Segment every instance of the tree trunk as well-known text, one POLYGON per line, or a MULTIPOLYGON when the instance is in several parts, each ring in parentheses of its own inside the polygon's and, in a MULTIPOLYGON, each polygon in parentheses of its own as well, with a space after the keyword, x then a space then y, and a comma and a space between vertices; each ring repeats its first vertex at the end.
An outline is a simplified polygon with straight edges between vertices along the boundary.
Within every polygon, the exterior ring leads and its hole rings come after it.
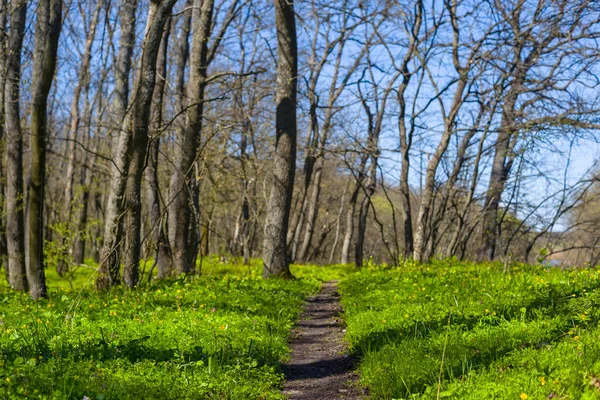
POLYGON ((74 90, 71 106, 71 120, 70 127, 67 138, 67 155, 68 159, 66 171, 66 177, 64 205, 67 209, 68 222, 70 219, 73 208, 73 204, 75 176, 75 167, 77 148, 76 142, 80 119, 79 104, 82 93, 89 84, 89 69, 91 60, 93 43, 95 36, 96 29, 103 3, 102 1, 98 1, 89 27, 82 59, 78 74, 78 83, 74 90))
POLYGON ((162 128, 163 120, 163 101, 166 83, 167 68, 167 52, 170 33, 170 19, 169 19, 164 30, 158 56, 156 73, 157 77, 154 92, 152 125, 151 130, 155 137, 150 141, 149 156, 149 169, 147 170, 148 188, 148 202, 150 206, 150 228, 153 232, 151 236, 154 240, 155 246, 155 260, 157 268, 157 277, 160 279, 164 278, 171 274, 172 264, 171 253, 169 243, 165 231, 164 219, 161 210, 161 196, 159 187, 158 170, 158 161, 160 150, 161 137, 159 134, 162 128))
POLYGON ((27 210, 26 255, 26 265, 30 296, 36 300, 47 296, 44 267, 44 199, 46 179, 46 144, 48 132, 47 115, 47 100, 54 76, 56 66, 58 41, 62 25, 62 0, 40 0, 37 7, 34 59, 32 70, 31 137, 30 145, 31 155, 30 175, 28 185, 27 210))
POLYGON ((306 258, 311 245, 312 239, 315 229, 316 222, 318 215, 319 202, 321 186, 322 172, 324 160, 322 154, 318 159, 312 185, 312 189, 308 204, 308 212, 306 215, 306 226, 304 232, 304 238, 299 252, 297 256, 298 260, 305 261, 306 258))
POLYGON ((119 284, 120 278, 120 266, 119 249, 122 239, 122 218, 124 211, 124 196, 131 153, 131 133, 124 120, 128 108, 129 86, 129 76, 131 68, 136 21, 137 0, 123 0, 120 12, 120 20, 121 34, 115 71, 115 98, 113 106, 113 114, 119 128, 118 141, 113 154, 113 162, 111 166, 111 180, 105 214, 104 238, 100 258, 100 265, 99 274, 96 280, 96 289, 103 290, 119 284))
POLYGON ((213 16, 214 0, 194 0, 194 6, 192 18, 192 48, 190 62, 190 73, 186 94, 190 103, 186 113, 186 126, 184 130, 180 153, 171 180, 171 188, 173 195, 169 212, 170 237, 175 271, 179 274, 194 272, 198 246, 197 241, 197 221, 193 214, 197 208, 197 187, 195 181, 194 165, 200 149, 202 127, 203 123, 204 103, 208 63, 208 42, 210 38, 213 16))
POLYGON ((21 54, 26 22, 27 1, 22 1, 21 3, 15 4, 11 10, 10 23, 10 32, 7 51, 7 74, 5 92, 5 124, 7 136, 7 185, 6 192, 7 234, 8 267, 9 283, 14 290, 27 291, 28 287, 25 264, 24 225, 23 159, 23 140, 21 128, 20 113, 21 54))
POLYGON ((410 188, 408 183, 410 166, 410 159, 408 149, 404 150, 401 150, 402 156, 400 183, 401 212, 404 235, 404 258, 410 258, 414 250, 414 245, 412 220, 411 199, 411 195, 410 188))
POLYGON ((342 247, 340 263, 343 264, 348 264, 350 256, 350 249, 353 236, 354 232, 354 216, 359 193, 360 193, 361 184, 360 180, 361 178, 359 176, 359 181, 356 182, 349 201, 348 208, 346 214, 346 227, 342 247))
POLYGON ((272 276, 291 277, 287 252, 287 235, 295 174, 297 123, 296 119, 297 91, 297 43, 293 0, 275 0, 275 17, 277 32, 278 50, 276 110, 276 141, 275 145, 272 186, 268 204, 266 219, 263 249, 263 277, 267 278, 272 276))
POLYGON ((319 128, 317 112, 317 97, 315 94, 318 77, 320 70, 318 70, 311 81, 308 91, 308 99, 310 103, 309 115, 310 117, 310 128, 305 150, 306 154, 304 162, 304 174, 303 185, 296 214, 292 220, 291 241, 291 261, 295 261, 297 257, 299 249, 301 245, 300 240, 309 207, 309 194, 313 177, 314 168, 317 158, 315 153, 317 150, 319 135, 319 128))
POLYGON ((418 39, 424 11, 422 0, 417 0, 415 7, 416 13, 413 28, 413 35, 410 41, 409 47, 400 70, 402 74, 402 82, 399 86, 397 93, 397 97, 399 106, 398 125, 399 125, 401 162, 400 184, 399 184, 401 204, 401 215, 404 233, 404 258, 406 259, 412 256, 414 249, 414 245, 411 202, 411 194, 409 185, 410 157, 410 150, 412 145, 415 127, 413 122, 408 130, 406 126, 406 103, 405 94, 414 72, 409 70, 409 65, 415 54, 418 43, 418 39))
POLYGON ((370 149, 373 151, 371 165, 369 173, 369 178, 366 187, 364 188, 365 194, 359 210, 357 236, 355 246, 355 265, 360 268, 363 264, 364 242, 367 219, 371 203, 371 197, 375 191, 377 182, 376 176, 377 172, 377 164, 378 160, 376 147, 375 149, 370 149))
MULTIPOLYGON (((0 196, 2 196, 2 200, 0 203, 0 269, 3 269, 8 282, 8 273, 7 252, 6 235, 5 206, 6 208, 5 185, 4 157, 5 141, 5 125, 4 109, 2 108, 0 112, 0 196)), ((7 67, 6 59, 7 41, 7 27, 8 5, 6 0, 0 0, 0 92, 0 106, 4 107, 5 101, 5 90, 7 67)))
POLYGON ((247 176, 247 165, 249 157, 247 153, 247 146, 248 136, 253 133, 250 127, 251 121, 249 117, 247 117, 244 122, 240 146, 240 158, 243 176, 242 179, 242 197, 241 218, 240 237, 239 241, 241 245, 242 254, 245 265, 249 265, 250 261, 249 233, 250 225, 250 204, 248 192, 249 188, 249 184, 247 176))
MULTIPOLYGON (((182 114, 177 117, 175 127, 175 137, 173 141, 173 146, 175 154, 174 158, 177 160, 181 157, 178 153, 181 149, 181 143, 183 143, 185 124, 184 118, 185 114, 184 110, 186 93, 185 86, 186 66, 189 60, 189 39, 191 27, 193 4, 194 0, 187 0, 185 6, 186 10, 183 15, 176 46, 176 51, 174 65, 175 108, 176 112, 182 114)), ((168 211, 165 223, 166 224, 167 240, 169 241, 170 259, 173 264, 172 246, 174 242, 178 227, 176 217, 173 213, 173 202, 177 200, 177 192, 169 184, 168 197, 168 211)), ((173 30, 178 26, 172 23, 173 30)), ((171 177, 178 172, 174 170, 171 177)))
POLYGON ((517 97, 516 91, 513 89, 506 100, 503 108, 501 126, 494 147, 494 155, 490 177, 485 197, 482 225, 482 232, 481 245, 477 257, 478 261, 493 260, 495 256, 496 245, 496 241, 498 234, 498 214, 499 206, 512 166, 515 156, 513 150, 516 143, 516 137, 517 133, 513 126, 516 115, 515 108, 517 97))
POLYGON ((333 264, 333 262, 339 241, 339 237, 341 225, 341 221, 344 209, 345 201, 349 186, 349 182, 345 187, 344 191, 340 200, 340 205, 336 220, 336 229, 333 243, 328 261, 329 264, 333 264))
POLYGON ((448 115, 445 119, 444 126, 444 131, 436 149, 428 163, 426 171, 425 185, 421 194, 421 199, 419 211, 417 218, 417 227, 414 239, 414 253, 413 258, 418 262, 423 262, 427 261, 426 248, 428 240, 428 236, 427 228, 429 221, 431 208, 434 200, 435 180, 438 166, 448 146, 453 133, 454 125, 459 110, 464 101, 463 94, 467 84, 468 75, 466 70, 457 68, 460 72, 460 78, 457 83, 457 87, 455 91, 451 108, 448 115))
MULTIPOLYGON (((66 177, 65 192, 63 204, 66 209, 66 221, 69 229, 73 229, 72 222, 73 217, 75 174, 75 166, 78 147, 77 143, 80 118, 79 105, 82 92, 86 92, 89 85, 89 70, 92 53, 92 47, 103 1, 98 1, 91 20, 87 36, 82 59, 78 74, 78 83, 74 90, 71 106, 71 120, 70 127, 67 138, 67 158, 66 177)), ((68 270, 69 266, 66 259, 60 259, 57 264, 57 273, 62 277, 68 270)))
POLYGON ((135 99, 126 120, 131 131, 132 141, 131 159, 127 177, 126 194, 126 210, 125 243, 123 281, 127 287, 134 288, 139 282, 139 274, 141 226, 141 185, 148 147, 148 135, 153 94, 155 88, 157 60, 165 25, 177 0, 157 0, 151 2, 143 48, 140 71, 136 81, 135 99))

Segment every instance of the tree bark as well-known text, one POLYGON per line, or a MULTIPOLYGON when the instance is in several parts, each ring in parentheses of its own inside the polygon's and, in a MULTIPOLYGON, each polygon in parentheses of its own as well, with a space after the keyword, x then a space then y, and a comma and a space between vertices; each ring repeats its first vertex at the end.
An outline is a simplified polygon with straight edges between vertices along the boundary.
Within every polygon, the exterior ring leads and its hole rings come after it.
POLYGON ((341 221, 344 209, 345 201, 349 186, 349 182, 345 187, 344 191, 340 200, 340 205, 336 220, 336 227, 334 239, 328 261, 329 264, 332 264, 334 259, 337 248, 339 241, 339 236, 341 228, 341 221))
POLYGON ((367 183, 363 189, 365 194, 359 210, 357 233, 355 248, 355 256, 354 260, 355 266, 360 267, 363 265, 364 246, 368 213, 371 206, 371 197, 375 191, 377 183, 377 162, 378 164, 377 146, 378 132, 376 136, 370 141, 372 146, 369 146, 372 153, 371 158, 371 164, 369 170, 369 175, 367 183))
MULTIPOLYGON (((93 42, 103 3, 102 1, 98 1, 95 8, 90 24, 87 36, 82 59, 78 74, 78 83, 74 90, 71 108, 71 121, 67 139, 67 162, 65 191, 63 204, 66 208, 66 221, 69 229, 73 229, 72 224, 74 200, 75 170, 78 146, 77 145, 80 117, 79 104, 82 92, 86 93, 89 86, 90 76, 89 71, 91 60, 93 42)), ((66 259, 61 259, 57 264, 57 273, 62 277, 68 270, 69 266, 66 259)), ((74 242, 72 250, 76 249, 74 242)), ((85 203, 82 207, 88 207, 85 203)), ((81 263, 83 259, 80 261, 74 263, 81 263)))
POLYGON ((8 262, 7 267, 9 284, 14 290, 24 291, 28 290, 25 265, 24 228, 24 202, 23 179, 23 140, 21 128, 20 113, 21 56, 26 23, 27 1, 11 2, 12 8, 10 12, 10 33, 8 39, 6 65, 6 81, 4 92, 5 127, 7 143, 7 168, 6 205, 7 222, 6 227, 8 262))
POLYGON ((120 20, 121 34, 115 72, 115 98, 113 106, 113 114, 119 128, 118 141, 113 154, 113 162, 111 166, 111 180, 105 213, 104 238, 100 258, 100 265, 99 274, 95 282, 97 290, 105 290, 120 283, 120 264, 119 249, 122 239, 122 218, 125 206, 124 201, 125 189, 131 154, 131 133, 124 120, 128 108, 129 88, 129 76, 131 68, 136 21, 137 0, 123 0, 120 13, 120 20))
POLYGON ((34 55, 34 61, 32 71, 31 133, 31 160, 27 202, 26 261, 27 276, 30 296, 36 300, 47 296, 44 267, 44 199, 46 179, 46 145, 48 133, 47 112, 47 100, 54 76, 56 66, 58 42, 62 25, 62 0, 40 0, 37 7, 37 14, 34 55))
POLYGON ((213 17, 214 5, 214 0, 194 0, 194 6, 192 18, 192 46, 190 62, 190 74, 187 87, 187 93, 190 103, 186 113, 186 125, 184 130, 180 152, 171 180, 171 188, 173 194, 169 211, 169 220, 170 237, 175 271, 179 274, 194 272, 198 248, 198 230, 197 221, 193 214, 198 206, 198 198, 195 180, 194 166, 200 147, 204 108, 204 95, 206 84, 209 51, 208 44, 210 37, 213 17))
POLYGON ((263 277, 279 276, 288 278, 292 276, 290 271, 287 250, 287 235, 290 210, 293 192, 296 158, 296 147, 297 125, 296 117, 297 95, 297 67, 298 61, 294 6, 292 0, 275 0, 275 16, 278 44, 277 87, 276 100, 276 139, 274 155, 273 176, 271 191, 268 203, 263 248, 263 277))
POLYGON ((78 83, 74 90, 71 106, 71 117, 70 126, 67 138, 67 155, 68 159, 66 171, 66 178, 64 204, 67 210, 67 221, 69 221, 73 210, 73 206, 75 175, 75 168, 77 148, 76 142, 80 120, 79 104, 82 92, 84 92, 89 84, 89 71, 92 54, 92 48, 96 30, 101 10, 103 5, 103 1, 98 1, 91 20, 87 36, 82 59, 78 74, 78 83))
MULTIPOLYGON (((5 274, 8 283, 7 247, 6 240, 6 232, 5 209, 6 205, 5 196, 5 178, 4 161, 5 139, 5 118, 2 107, 0 114, 0 196, 2 196, 2 200, 0 203, 0 269, 4 269, 5 274)), ((0 0, 0 91, 0 104, 3 108, 5 101, 4 89, 5 90, 7 66, 6 64, 7 36, 7 27, 8 5, 6 0, 0 0)))
POLYGON ((500 202, 511 170, 514 159, 514 155, 513 150, 516 143, 516 138, 517 132, 511 128, 515 117, 514 108, 515 96, 514 100, 508 99, 503 111, 503 115, 500 129, 494 147, 494 155, 490 179, 486 193, 484 204, 484 214, 482 224, 482 238, 481 245, 477 259, 480 261, 489 260, 494 260, 496 249, 496 241, 498 234, 498 214, 500 202))
MULTIPOLYGON (((354 216, 359 193, 362 183, 362 172, 360 172, 358 180, 355 185, 351 194, 348 206, 346 213, 346 226, 344 236, 344 240, 342 246, 340 262, 342 264, 348 264, 350 257, 350 251, 352 240, 354 233, 354 216)), ((364 170, 364 165, 360 167, 364 170)))
POLYGON ((157 60, 165 25, 177 0, 152 0, 150 7, 139 73, 136 82, 135 98, 132 103, 131 110, 126 119, 132 138, 131 144, 132 148, 125 194, 126 198, 126 211, 125 242, 123 281, 127 287, 134 288, 139 282, 139 268, 141 244, 141 185, 148 147, 148 135, 153 94, 155 88, 157 60))
MULTIPOLYGON (((437 169, 454 133, 454 125, 460 109, 464 102, 464 93, 468 83, 469 77, 469 72, 473 65, 474 58, 482 42, 474 47, 464 63, 466 66, 461 65, 461 60, 459 56, 459 23, 456 10, 458 4, 454 2, 446 4, 450 15, 454 33, 454 38, 452 46, 453 58, 454 67, 458 75, 456 87, 451 105, 447 115, 444 115, 444 130, 437 147, 427 165, 425 181, 425 185, 421 194, 421 199, 419 211, 416 222, 416 231, 414 239, 414 247, 413 258, 418 262, 426 262, 427 258, 428 229, 430 214, 434 199, 435 182, 437 169)), ((440 104, 443 113, 444 108, 443 104, 440 99, 440 104)))
POLYGON ((148 190, 148 202, 150 206, 150 225, 155 245, 155 254, 157 270, 157 277, 160 279, 164 278, 171 274, 172 264, 170 246, 165 231, 164 219, 161 210, 161 198, 158 175, 158 161, 160 150, 161 135, 159 133, 162 128, 163 120, 163 101, 166 83, 167 67, 167 52, 170 33, 170 19, 169 19, 164 30, 158 55, 156 72, 157 78, 154 91, 154 94, 151 130, 155 135, 150 142, 149 151, 149 169, 147 170, 148 190))

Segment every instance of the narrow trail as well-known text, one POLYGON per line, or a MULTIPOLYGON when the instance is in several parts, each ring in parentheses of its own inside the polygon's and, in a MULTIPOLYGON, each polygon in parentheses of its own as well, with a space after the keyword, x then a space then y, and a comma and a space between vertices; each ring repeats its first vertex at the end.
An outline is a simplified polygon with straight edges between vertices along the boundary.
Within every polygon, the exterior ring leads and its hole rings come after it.
POLYGON ((357 400, 364 397, 364 392, 356 385, 358 377, 353 369, 353 359, 347 354, 347 349, 343 341, 344 331, 339 315, 342 311, 337 290, 337 282, 333 281, 323 284, 320 293, 308 299, 305 310, 292 333, 291 347, 292 351, 290 362, 283 366, 286 381, 284 387, 284 393, 291 400, 321 400, 336 399, 357 400))

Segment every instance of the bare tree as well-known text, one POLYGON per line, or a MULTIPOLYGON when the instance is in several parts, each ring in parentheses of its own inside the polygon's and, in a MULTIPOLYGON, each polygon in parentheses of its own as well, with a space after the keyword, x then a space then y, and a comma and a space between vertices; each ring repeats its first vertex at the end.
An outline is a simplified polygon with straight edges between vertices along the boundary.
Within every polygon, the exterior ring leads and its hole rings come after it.
POLYGON ((5 97, 4 110, 6 119, 5 124, 7 139, 7 185, 6 190, 7 236, 8 268, 9 283, 14 290, 27 291, 28 287, 26 275, 25 258, 23 168, 23 140, 21 128, 20 111, 21 57, 26 24, 27 0, 11 3, 10 16, 10 30, 7 49, 5 97))
POLYGON ((287 235, 293 191, 296 157, 297 123, 296 118, 298 57, 294 5, 292 0, 275 0, 275 19, 277 31, 278 53, 276 107, 276 139, 274 152, 273 179, 268 205, 265 227, 263 250, 263 276, 267 278, 272 276, 291 277, 287 249, 287 235))
POLYGON ((155 254, 155 262, 157 266, 158 279, 163 278, 169 275, 172 271, 172 260, 170 246, 167 237, 163 215, 161 211, 161 202, 162 198, 159 186, 158 168, 160 149, 160 144, 162 136, 164 100, 167 75, 167 60, 168 46, 171 29, 170 18, 166 24, 158 53, 155 89, 154 87, 153 97, 151 125, 151 130, 154 135, 150 140, 149 151, 149 167, 146 173, 148 184, 148 203, 150 207, 150 223, 154 240, 155 254))
POLYGON ((37 7, 36 36, 32 74, 31 133, 31 161, 27 197, 26 261, 27 276, 30 294, 33 299, 38 299, 47 296, 44 267, 44 204, 46 173, 46 151, 48 132, 48 117, 47 102, 56 67, 58 43, 62 25, 62 0, 40 0, 37 7))
POLYGON ((173 252, 174 265, 177 273, 188 273, 194 271, 197 252, 197 229, 193 215, 193 210, 197 209, 198 203, 195 187, 195 176, 193 168, 199 150, 204 106, 204 93, 206 84, 209 50, 208 46, 213 20, 214 0, 203 1, 195 0, 192 16, 192 44, 190 64, 190 76, 188 81, 186 94, 190 101, 186 113, 186 126, 184 130, 180 152, 174 172, 171 178, 171 189, 174 193, 170 208, 170 228, 175 234, 170 238, 173 252))
POLYGON ((176 273, 190 273, 195 269, 195 265, 199 240, 198 229, 199 191, 194 172, 195 163, 199 157, 205 102, 205 92, 208 81, 208 68, 214 58, 227 29, 233 20, 238 10, 238 0, 232 1, 229 6, 220 27, 210 45, 211 35, 214 25, 214 0, 201 1, 195 0, 192 18, 192 46, 190 60, 190 74, 186 89, 186 96, 190 99, 185 111, 186 121, 184 130, 171 181, 171 190, 173 194, 169 211, 170 239, 176 273))
MULTIPOLYGON (((75 175, 76 160, 78 148, 77 144, 78 140, 78 131, 80 127, 80 100, 83 93, 88 93, 90 82, 90 72, 89 72, 92 55, 92 49, 98 23, 103 5, 103 1, 98 1, 94 10, 87 33, 85 45, 81 62, 78 73, 78 81, 74 91, 71 106, 71 118, 69 131, 67 137, 67 156, 66 179, 64 199, 64 205, 66 208, 66 220, 69 224, 73 216, 75 175)), ((64 259, 57 266, 57 272, 61 275, 67 272, 68 266, 64 259)))
POLYGON ((127 112, 129 95, 129 77, 131 68, 136 21, 137 0, 121 2, 120 20, 121 35, 119 45, 119 52, 115 64, 115 95, 113 107, 114 118, 119 126, 118 137, 118 142, 114 148, 113 159, 111 167, 111 179, 105 213, 104 233, 99 272, 96 282, 96 289, 106 289, 119 283, 120 279, 120 266, 119 249, 122 239, 122 217, 124 213, 124 196, 130 159, 131 143, 131 133, 123 120, 127 112))
MULTIPOLYGON (((447 109, 440 95, 440 89, 432 77, 432 84, 436 90, 443 121, 443 131, 437 146, 428 163, 426 172, 425 185, 421 194, 421 200, 416 223, 416 231, 414 239, 414 249, 413 258, 420 263, 428 260, 426 250, 428 239, 427 228, 434 199, 435 181, 438 167, 448 147, 450 140, 455 132, 455 124, 462 106, 466 103, 465 92, 468 88, 474 81, 473 71, 476 70, 477 62, 480 57, 479 51, 485 42, 485 38, 494 28, 494 23, 484 31, 465 56, 460 54, 462 45, 460 34, 460 19, 458 13, 458 0, 446 0, 445 6, 449 16, 453 34, 452 43, 452 62, 457 76, 450 108, 447 109)), ((429 67, 425 67, 429 72, 429 67)))
POLYGON ((148 148, 148 135, 150 120, 150 114, 156 78, 157 60, 165 25, 177 0, 155 0, 151 2, 139 71, 136 80, 133 100, 131 106, 131 110, 127 115, 125 123, 127 129, 131 129, 131 161, 130 161, 125 194, 126 198, 125 248, 123 276, 123 282, 130 288, 136 286, 139 282, 139 270, 141 243, 141 186, 148 148))

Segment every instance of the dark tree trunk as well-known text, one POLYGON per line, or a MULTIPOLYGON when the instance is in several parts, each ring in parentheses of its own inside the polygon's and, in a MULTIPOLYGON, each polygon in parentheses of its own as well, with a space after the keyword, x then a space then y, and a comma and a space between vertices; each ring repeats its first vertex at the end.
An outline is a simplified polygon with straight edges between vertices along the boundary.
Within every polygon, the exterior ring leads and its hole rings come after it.
POLYGON ((206 82, 208 63, 208 42, 210 37, 213 16, 214 0, 203 1, 195 0, 192 18, 192 48, 190 62, 190 73, 186 94, 190 103, 186 113, 187 118, 179 155, 171 180, 171 189, 173 194, 169 211, 169 224, 171 245, 175 270, 178 274, 194 272, 198 245, 198 230, 197 219, 194 214, 198 207, 198 198, 194 167, 200 148, 204 108, 204 93, 206 86, 206 82))
POLYGON ((297 123, 296 119, 297 87, 297 65, 298 61, 294 6, 292 0, 275 0, 275 18, 277 30, 278 48, 276 113, 276 139, 274 155, 273 180, 267 211, 263 250, 263 259, 264 263, 263 276, 267 278, 272 276, 291 277, 287 252, 287 235, 295 174, 297 123))
POLYGON ((62 0, 39 0, 37 7, 37 14, 35 39, 34 60, 32 71, 31 133, 31 158, 30 173, 28 185, 27 210, 26 259, 27 274, 30 296, 36 300, 47 296, 44 267, 44 201, 46 178, 46 145, 48 133, 47 112, 47 101, 56 68, 58 41, 62 25, 62 0))
POLYGON ((119 249, 122 239, 122 218, 125 206, 124 199, 125 190, 131 155, 131 132, 124 119, 128 108, 129 88, 129 77, 131 68, 136 21, 137 0, 123 0, 120 12, 120 19, 121 35, 119 45, 119 52, 116 60, 115 77, 115 98, 113 106, 113 115, 119 128, 118 139, 113 156, 113 162, 111 168, 111 180, 105 214, 105 220, 103 244, 100 256, 100 267, 99 274, 96 280, 96 288, 100 291, 120 283, 120 264, 119 249))
MULTIPOLYGON (((66 174, 65 195, 63 204, 66 209, 66 221, 69 229, 73 229, 74 192, 75 180, 75 167, 78 147, 76 143, 78 139, 78 133, 80 122, 80 117, 79 104, 82 93, 88 93, 90 79, 89 70, 92 53, 92 47, 96 30, 103 4, 103 1, 98 1, 91 20, 81 63, 78 75, 78 83, 74 90, 71 108, 71 116, 70 127, 67 138, 67 163, 66 174)), ((56 267, 58 275, 62 276, 68 271, 69 265, 66 259, 60 259, 56 267)), ((76 264, 84 262, 82 258, 80 262, 73 260, 76 264)), ((83 207, 88 207, 85 203, 83 207)), ((75 246, 73 242, 73 251, 75 246)), ((85 201, 82 197, 81 201, 85 201)))
POLYGON ((501 126, 494 147, 494 155, 490 177, 484 203, 484 213, 482 223, 482 228, 481 245, 477 259, 480 261, 493 260, 496 252, 496 242, 498 235, 499 224, 498 217, 499 206, 512 166, 515 156, 513 151, 517 138, 517 132, 513 129, 515 118, 515 107, 517 95, 515 90, 511 90, 511 92, 506 100, 503 108, 501 126))
POLYGON ((359 194, 362 183, 361 173, 355 185, 351 194, 348 206, 346 213, 346 224, 344 238, 342 246, 340 262, 342 264, 348 264, 350 259, 350 251, 352 240, 354 233, 354 217, 359 194))
POLYGON ((13 5, 10 18, 10 34, 8 39, 7 58, 7 74, 5 90, 5 126, 7 137, 7 185, 6 189, 7 237, 8 267, 9 283, 14 290, 27 291, 28 287, 25 264, 24 215, 23 166, 23 140, 21 128, 20 113, 21 54, 26 22, 27 1, 13 5))
POLYGON ((128 125, 131 129, 132 141, 131 161, 129 167, 126 189, 126 209, 125 244, 123 278, 124 284, 130 288, 137 286, 139 282, 139 269, 141 242, 141 185, 148 147, 148 135, 153 94, 155 88, 157 60, 165 25, 177 0, 155 0, 151 4, 144 43, 140 69, 136 84, 135 99, 127 118, 128 125))
POLYGON ((375 191, 376 185, 377 156, 373 154, 369 177, 366 187, 364 188, 365 194, 359 210, 358 222, 355 249, 355 257, 354 262, 357 267, 361 267, 363 264, 364 246, 364 242, 366 231, 367 219, 370 207, 371 207, 371 197, 375 191))
MULTIPOLYGON (((5 212, 6 207, 5 186, 4 154, 5 146, 5 125, 4 109, 0 108, 0 196, 2 196, 2 200, 0 203, 0 269, 3 269, 8 282, 8 275, 7 253, 5 212)), ((6 60, 7 38, 7 26, 8 6, 6 0, 0 0, 0 107, 4 107, 5 101, 5 90, 7 66, 6 60)))
POLYGON ((163 120, 163 101, 166 83, 167 67, 167 52, 170 33, 170 20, 168 20, 162 38, 157 61, 157 77, 154 92, 151 132, 156 136, 150 141, 149 152, 149 169, 147 170, 148 188, 148 202, 150 206, 150 228, 153 232, 151 236, 155 246, 155 260, 157 268, 157 275, 159 279, 165 278, 172 273, 172 263, 170 247, 165 231, 164 219, 161 210, 161 198, 158 175, 158 161, 160 150, 161 137, 159 134, 162 128, 163 120))

